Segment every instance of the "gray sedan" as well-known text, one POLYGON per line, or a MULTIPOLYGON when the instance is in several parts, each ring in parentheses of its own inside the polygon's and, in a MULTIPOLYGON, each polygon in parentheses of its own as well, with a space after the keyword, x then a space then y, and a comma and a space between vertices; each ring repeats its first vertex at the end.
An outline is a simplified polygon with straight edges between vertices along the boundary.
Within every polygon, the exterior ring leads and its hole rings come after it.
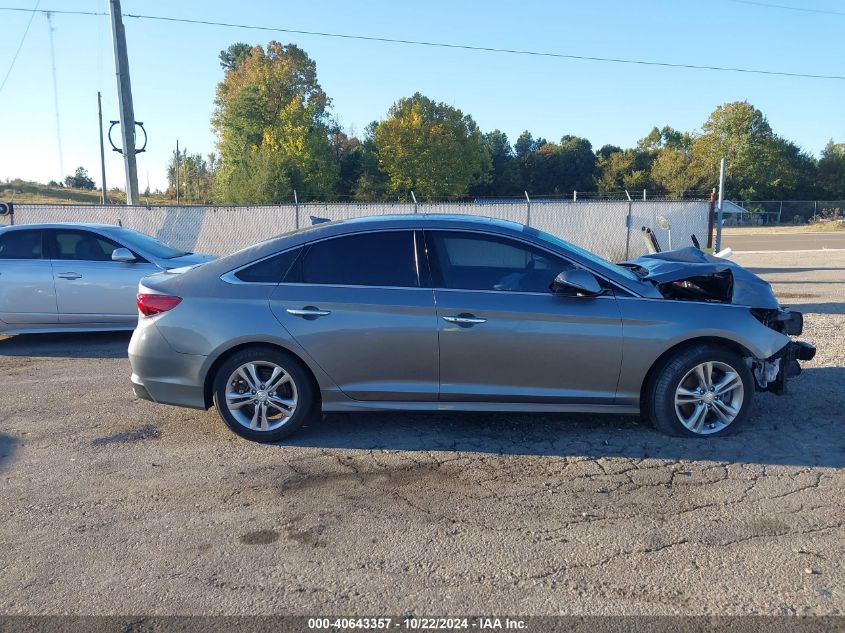
POLYGON ((188 266, 210 260, 210 256, 192 254, 169 246, 145 234, 121 226, 88 224, 44 224, 0 227, 0 333, 30 333, 70 331, 132 330, 137 322, 136 293, 140 279, 151 274, 174 268, 188 266))
POLYGON ((321 411, 434 410, 641 413, 664 432, 686 436, 712 436, 734 431, 748 418, 754 390, 784 391, 787 377, 801 370, 797 361, 811 359, 816 349, 789 338, 802 332, 801 314, 781 309, 766 283, 737 265, 692 248, 651 255, 619 266, 536 229, 508 222, 462 216, 409 215, 366 218, 324 224, 275 238, 195 269, 154 275, 142 280, 137 301, 141 316, 129 348, 135 394, 155 402, 198 408, 216 406, 225 423, 238 434, 255 441, 279 441, 321 411))

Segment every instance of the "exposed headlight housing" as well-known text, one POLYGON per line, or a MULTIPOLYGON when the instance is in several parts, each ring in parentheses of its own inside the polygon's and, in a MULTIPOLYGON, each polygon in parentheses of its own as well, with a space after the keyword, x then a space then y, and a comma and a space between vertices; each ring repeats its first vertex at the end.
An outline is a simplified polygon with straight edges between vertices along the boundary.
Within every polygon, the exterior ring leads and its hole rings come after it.
POLYGON ((774 330, 787 335, 801 335, 803 331, 803 314, 795 311, 780 309, 776 310, 752 309, 751 312, 754 317, 764 325, 774 330))

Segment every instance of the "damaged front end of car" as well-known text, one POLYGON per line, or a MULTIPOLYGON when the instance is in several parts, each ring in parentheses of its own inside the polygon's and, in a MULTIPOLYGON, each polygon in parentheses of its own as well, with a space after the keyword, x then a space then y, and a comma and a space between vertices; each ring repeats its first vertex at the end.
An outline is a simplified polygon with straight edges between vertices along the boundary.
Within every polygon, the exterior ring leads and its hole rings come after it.
MULTIPOLYGON (((808 361, 814 358, 817 350, 810 342, 790 340, 782 349, 772 356, 766 359, 752 359, 751 367, 758 391, 770 391, 780 396, 786 391, 786 379, 801 374, 801 367, 799 361, 808 361)), ((775 309, 750 309, 753 316, 765 326, 788 336, 800 336, 803 332, 803 313, 779 308, 775 309)))
MULTIPOLYGON (((751 313, 762 325, 787 337, 800 336, 803 332, 803 313, 781 308, 769 283, 734 262, 707 254, 697 248, 691 247, 669 251, 652 253, 622 264, 633 270, 644 280, 653 283, 665 299, 671 300, 734 304, 748 307, 751 313)), ((814 358, 817 349, 810 343, 790 339, 784 346, 768 358, 748 358, 758 391, 769 391, 779 395, 785 392, 787 379, 801 373, 800 361, 808 361, 814 358)))

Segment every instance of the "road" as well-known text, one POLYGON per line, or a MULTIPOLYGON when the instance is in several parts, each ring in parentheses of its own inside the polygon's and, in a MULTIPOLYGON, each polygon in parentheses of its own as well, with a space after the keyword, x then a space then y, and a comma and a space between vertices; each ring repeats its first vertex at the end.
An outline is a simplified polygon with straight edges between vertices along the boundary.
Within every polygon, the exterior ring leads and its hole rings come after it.
POLYGON ((723 248, 728 247, 732 248, 734 252, 759 251, 786 251, 836 249, 845 249, 845 231, 838 232, 798 233, 746 234, 723 234, 722 239, 723 248))
POLYGON ((806 339, 819 343, 819 354, 783 397, 758 393, 748 427, 736 436, 698 441, 665 437, 631 417, 587 415, 443 414, 332 414, 307 426, 283 445, 258 445, 235 437, 212 412, 190 411, 134 399, 130 391, 126 334, 0 337, 0 614, 296 614, 300 615, 613 614, 845 614, 845 389, 845 252, 739 256, 735 259, 771 279, 779 296, 806 311, 806 339))

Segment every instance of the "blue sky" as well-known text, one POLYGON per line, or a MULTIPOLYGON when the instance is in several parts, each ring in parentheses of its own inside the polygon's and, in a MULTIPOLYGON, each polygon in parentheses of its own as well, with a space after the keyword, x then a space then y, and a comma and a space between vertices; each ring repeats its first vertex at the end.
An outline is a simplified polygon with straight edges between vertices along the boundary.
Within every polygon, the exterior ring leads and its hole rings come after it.
MULTIPOLYGON (((204 154, 215 149, 209 122, 216 85, 222 74, 216 55, 232 42, 265 43, 270 39, 299 44, 316 62, 320 81, 341 124, 360 133, 369 122, 384 117, 393 101, 418 91, 470 113, 484 131, 501 128, 513 142, 523 129, 553 141, 568 133, 588 138, 596 149, 607 143, 630 147, 654 126, 670 125, 684 131, 698 129, 717 104, 746 99, 765 112, 774 130, 817 156, 829 139, 845 141, 845 81, 790 78, 448 50, 125 18, 136 118, 144 122, 150 134, 148 151, 138 159, 140 189, 165 187, 165 164, 176 143, 204 154)), ((277 1, 123 0, 123 11, 297 29, 622 58, 837 75, 845 74, 845 16, 784 10, 727 0, 483 1, 277 1)), ((47 21, 37 14, 0 99, 0 179, 57 180, 82 164, 99 183, 96 93, 102 91, 105 120, 118 118, 112 47, 108 17, 53 16, 64 175, 60 173, 47 21)), ((0 12, 0 81, 8 68, 29 14, 0 12)), ((41 0, 42 9, 107 11, 107 0, 41 0)), ((116 152, 107 152, 108 186, 125 186, 121 158, 116 152)), ((775 3, 845 12, 842 0, 782 0, 775 3)), ((35 0, 0 0, 0 5, 33 8, 35 0)))

